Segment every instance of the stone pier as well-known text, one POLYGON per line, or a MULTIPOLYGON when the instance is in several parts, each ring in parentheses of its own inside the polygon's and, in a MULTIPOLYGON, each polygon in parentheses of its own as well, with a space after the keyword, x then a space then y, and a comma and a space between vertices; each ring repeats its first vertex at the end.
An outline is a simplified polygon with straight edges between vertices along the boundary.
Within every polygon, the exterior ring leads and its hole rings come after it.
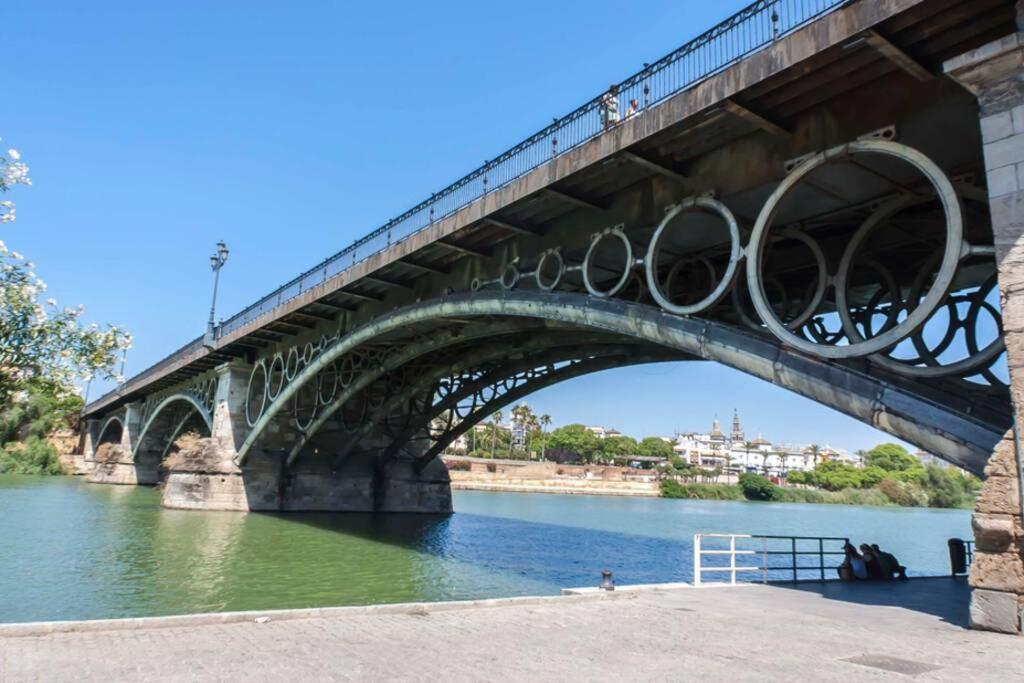
MULTIPOLYGON (((1024 404, 1024 33, 1017 32, 947 62, 944 71, 977 96, 999 282, 1003 327, 1017 425, 1024 425, 1021 409, 1024 404)), ((1020 634, 1024 607, 1024 531, 1022 527, 1019 447, 1011 430, 997 447, 986 468, 986 478, 972 521, 977 549, 969 578, 973 589, 970 615, 973 628, 1020 634)), ((1018 3, 1018 29, 1024 27, 1024 3, 1018 3)))
POLYGON ((379 454, 372 452, 350 457, 335 468, 331 452, 321 452, 286 466, 283 447, 289 445, 290 431, 282 427, 278 438, 269 440, 271 446, 282 446, 281 450, 265 450, 251 454, 242 468, 236 462, 238 449, 250 432, 244 414, 250 368, 236 363, 219 367, 211 436, 169 453, 163 461, 162 505, 175 509, 287 511, 451 513, 452 507, 448 470, 438 458, 419 471, 409 457, 398 458, 381 465, 379 454))

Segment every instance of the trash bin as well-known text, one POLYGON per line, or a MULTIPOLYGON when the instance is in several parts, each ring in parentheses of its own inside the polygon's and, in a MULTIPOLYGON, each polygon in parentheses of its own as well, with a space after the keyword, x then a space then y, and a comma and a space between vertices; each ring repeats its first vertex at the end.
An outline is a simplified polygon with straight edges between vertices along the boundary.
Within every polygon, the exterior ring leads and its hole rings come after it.
POLYGON ((948 545, 951 569, 951 575, 955 576, 967 573, 967 563, 966 544, 962 539, 956 538, 952 538, 948 540, 948 545))

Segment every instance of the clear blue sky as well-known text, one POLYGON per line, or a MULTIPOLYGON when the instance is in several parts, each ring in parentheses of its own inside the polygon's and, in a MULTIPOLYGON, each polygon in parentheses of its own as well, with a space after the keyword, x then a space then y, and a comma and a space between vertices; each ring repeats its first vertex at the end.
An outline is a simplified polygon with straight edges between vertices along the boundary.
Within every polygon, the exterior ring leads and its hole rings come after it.
MULTIPOLYGON (((132 375, 203 331, 212 283, 207 257, 217 239, 226 239, 232 254, 223 274, 219 314, 232 313, 588 99, 739 9, 743 0, 708 3, 650 0, 641 3, 562 1, 392 3, 181 1, 171 3, 7 0, 0 7, 7 61, 0 100, 0 144, 20 149, 36 184, 13 192, 19 219, 3 228, 2 239, 35 261, 52 294, 63 304, 86 304, 88 320, 125 325, 137 338, 126 371, 132 375)), ((886 436, 825 408, 730 370, 706 364, 679 364, 606 372, 542 392, 530 401, 560 424, 576 421, 604 424, 637 435, 707 428, 715 412, 726 422, 738 407, 748 430, 778 440, 827 443, 852 449, 871 446, 886 436)))

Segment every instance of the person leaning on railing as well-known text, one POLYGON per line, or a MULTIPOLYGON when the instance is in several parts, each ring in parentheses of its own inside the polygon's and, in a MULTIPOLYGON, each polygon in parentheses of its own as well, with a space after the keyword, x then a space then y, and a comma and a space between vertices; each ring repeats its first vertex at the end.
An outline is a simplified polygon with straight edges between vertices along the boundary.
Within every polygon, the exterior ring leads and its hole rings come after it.
POLYGON ((612 84, 609 89, 600 99, 600 105, 599 110, 604 129, 609 129, 620 121, 618 106, 618 85, 612 84))

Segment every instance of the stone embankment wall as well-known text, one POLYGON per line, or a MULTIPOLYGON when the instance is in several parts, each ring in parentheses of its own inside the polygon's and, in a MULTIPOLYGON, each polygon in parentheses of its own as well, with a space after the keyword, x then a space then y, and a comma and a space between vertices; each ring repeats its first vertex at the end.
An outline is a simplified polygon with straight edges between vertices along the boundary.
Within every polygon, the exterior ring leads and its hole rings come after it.
POLYGON ((450 457, 445 459, 451 480, 451 486, 456 489, 516 492, 635 496, 659 496, 659 487, 653 473, 623 467, 566 465, 547 462, 530 462, 507 460, 490 460, 450 457))

